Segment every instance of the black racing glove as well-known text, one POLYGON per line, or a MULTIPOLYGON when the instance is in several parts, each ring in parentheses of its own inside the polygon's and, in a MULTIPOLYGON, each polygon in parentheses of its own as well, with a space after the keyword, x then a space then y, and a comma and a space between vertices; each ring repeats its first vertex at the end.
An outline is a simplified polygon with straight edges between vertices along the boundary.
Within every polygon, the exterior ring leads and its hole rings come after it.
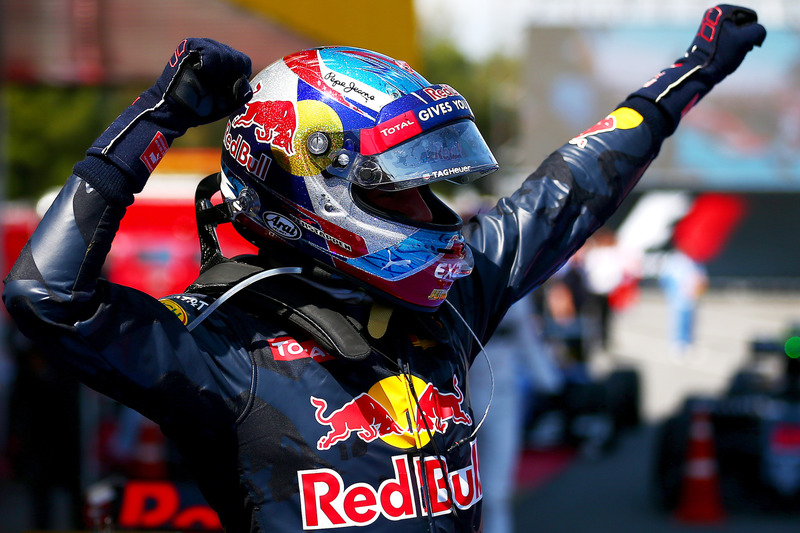
POLYGON ((87 157, 75 165, 74 173, 92 185, 107 201, 127 205, 133 201, 133 194, 141 191, 150 175, 175 139, 185 133, 188 128, 213 122, 229 115, 253 96, 248 80, 251 74, 251 61, 246 55, 228 46, 209 39, 189 38, 180 43, 156 83, 146 91, 110 125, 87 152, 87 157))
POLYGON ((747 8, 722 4, 707 10, 694 40, 685 55, 668 68, 659 73, 628 98, 641 97, 657 104, 671 119, 671 128, 668 133, 672 133, 683 116, 718 83, 737 69, 748 52, 755 46, 761 46, 766 36, 766 30, 757 21, 757 12, 747 8))

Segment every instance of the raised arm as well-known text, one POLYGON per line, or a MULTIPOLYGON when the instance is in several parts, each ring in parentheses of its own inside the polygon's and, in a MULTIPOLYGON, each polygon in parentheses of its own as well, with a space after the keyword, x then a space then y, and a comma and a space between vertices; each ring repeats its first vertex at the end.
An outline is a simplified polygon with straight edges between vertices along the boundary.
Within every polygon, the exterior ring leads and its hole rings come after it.
MULTIPOLYGON (((206 39, 188 39, 180 43, 157 82, 124 111, 96 141, 78 164, 20 255, 5 281, 4 304, 22 332, 33 339, 45 342, 47 353, 78 373, 86 383, 118 399, 133 396, 127 384, 149 389, 172 370, 183 366, 190 355, 191 342, 174 341, 189 334, 159 301, 132 289, 111 284, 101 279, 104 262, 125 211, 175 138, 190 128, 222 118, 245 102, 251 93, 247 79, 250 73, 250 59, 231 48, 206 39)), ((197 363, 197 374, 210 371, 197 363)))
POLYGON ((244 103, 251 94, 247 78, 250 73, 250 59, 227 46, 205 39, 187 39, 180 43, 156 83, 146 91, 112 123, 87 152, 86 158, 76 164, 72 175, 28 243, 5 282, 4 303, 26 333, 35 334, 40 322, 71 324, 93 314, 97 305, 96 287, 111 243, 127 206, 133 202, 134 194, 141 191, 150 175, 175 139, 185 133, 187 129, 220 119, 244 103))
POLYGON ((720 4, 705 13, 697 34, 685 54, 634 92, 609 115, 559 148, 535 171, 511 197, 502 199, 489 214, 477 217, 465 230, 476 257, 476 271, 481 277, 479 291, 491 296, 492 313, 501 313, 514 301, 540 284, 562 265, 619 206, 657 155, 664 140, 675 131, 682 116, 715 86, 739 66, 748 52, 763 42, 766 32, 751 9, 720 4))

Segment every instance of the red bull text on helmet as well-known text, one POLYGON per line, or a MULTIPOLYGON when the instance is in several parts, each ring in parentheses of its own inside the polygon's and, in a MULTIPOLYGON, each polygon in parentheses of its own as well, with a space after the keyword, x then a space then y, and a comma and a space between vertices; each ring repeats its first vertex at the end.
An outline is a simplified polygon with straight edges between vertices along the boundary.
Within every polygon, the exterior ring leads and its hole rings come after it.
POLYGON ((438 309, 456 279, 470 274, 473 263, 470 249, 464 245, 460 218, 431 193, 425 200, 435 206, 436 220, 428 222, 399 217, 373 206, 358 192, 375 187, 391 190, 424 186, 443 179, 462 183, 496 170, 497 164, 477 128, 468 102, 450 85, 432 85, 405 63, 374 52, 347 47, 325 47, 293 53, 267 67, 253 78, 253 98, 229 118, 223 142, 221 189, 226 200, 243 208, 234 215, 234 226, 257 246, 267 246, 276 239, 398 304, 426 312, 438 309))

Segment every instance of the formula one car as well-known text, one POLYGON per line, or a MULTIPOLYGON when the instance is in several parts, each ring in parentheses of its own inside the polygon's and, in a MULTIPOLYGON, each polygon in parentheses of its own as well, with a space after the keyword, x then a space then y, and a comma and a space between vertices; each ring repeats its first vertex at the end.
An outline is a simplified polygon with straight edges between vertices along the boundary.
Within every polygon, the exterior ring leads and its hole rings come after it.
POLYGON ((786 356, 783 341, 776 339, 757 339, 751 342, 750 359, 747 365, 733 376, 725 393, 717 398, 689 397, 680 410, 661 424, 656 435, 652 482, 656 502, 663 511, 672 511, 678 506, 683 486, 692 413, 698 408, 706 409, 710 415, 716 473, 722 504, 725 508, 756 511, 797 509, 800 502, 800 358, 786 356))
POLYGON ((604 376, 592 377, 586 381, 566 383, 563 390, 555 396, 540 397, 534 402, 535 408, 527 415, 526 428, 526 445, 533 449, 546 449, 563 447, 574 448, 586 457, 597 457, 612 449, 626 431, 638 427, 641 421, 640 394, 641 385, 638 371, 631 368, 618 368, 604 376))

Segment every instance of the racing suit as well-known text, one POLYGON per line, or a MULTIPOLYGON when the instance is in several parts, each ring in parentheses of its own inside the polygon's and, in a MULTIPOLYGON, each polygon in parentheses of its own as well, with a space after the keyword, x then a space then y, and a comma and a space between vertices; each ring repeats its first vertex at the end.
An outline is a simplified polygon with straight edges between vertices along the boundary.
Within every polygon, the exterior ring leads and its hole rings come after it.
MULTIPOLYGON (((92 149, 63 187, 8 275, 3 296, 7 308, 23 333, 39 342, 53 359, 67 366, 89 386, 155 420, 183 454, 204 495, 229 533, 370 528, 372 532, 480 532, 482 491, 475 435, 479 421, 470 406, 467 370, 510 306, 554 273, 618 207, 675 128, 681 114, 740 63, 746 53, 765 36, 753 13, 729 5, 710 9, 700 29, 713 25, 710 39, 702 33, 689 53, 602 121, 553 152, 513 195, 465 224, 463 233, 475 259, 472 275, 455 281, 444 304, 431 314, 396 308, 382 327, 372 328, 374 311, 386 305, 344 280, 308 267, 284 248, 261 249, 258 257, 222 262, 205 270, 186 293, 158 299, 102 279, 102 268, 128 203, 150 175, 133 167, 145 155, 157 158, 167 142, 189 127, 220 118, 231 102, 203 92, 206 83, 219 81, 218 70, 228 68, 231 81, 244 69, 229 68, 231 55, 213 43, 183 42, 151 94, 146 93, 103 134, 115 139, 102 150, 92 149), (187 85, 175 82, 180 57, 190 57, 194 46, 206 47, 197 78, 187 85), (300 265, 303 273, 276 275, 248 286, 208 313, 248 275, 300 265), (177 106, 162 104, 173 87, 192 89, 175 94, 203 120, 175 120, 177 106)), ((248 87, 238 82, 232 84, 237 107, 248 87)))
MULTIPOLYGON (((310 283, 297 275, 276 276, 241 292, 189 331, 188 326, 210 305, 226 281, 202 282, 215 273, 213 267, 186 293, 160 299, 100 279, 104 260, 125 209, 109 203, 80 177, 71 176, 6 279, 5 302, 25 334, 44 340, 52 357, 69 366, 88 385, 156 421, 187 458, 203 492, 227 531, 291 531, 370 525, 372 531, 479 531, 482 492, 474 431, 477 421, 470 408, 467 369, 481 347, 471 332, 484 344, 510 305, 549 276, 611 214, 654 157, 664 136, 659 112, 642 99, 637 105, 648 118, 602 134, 579 136, 549 157, 510 198, 503 198, 493 210, 472 219, 463 230, 476 260, 473 274, 456 282, 445 305, 433 314, 395 310, 385 334, 373 339, 366 329, 370 298, 337 298, 318 281, 310 283), (336 356, 279 314, 259 308, 259 293, 268 295, 288 285, 321 307, 344 315, 371 346, 371 353, 360 362, 336 356), (416 436, 406 431, 411 425, 419 428, 416 436)), ((629 118, 642 117, 628 107, 615 112, 629 118)), ((266 257, 249 262, 254 268, 270 261, 266 257)))

